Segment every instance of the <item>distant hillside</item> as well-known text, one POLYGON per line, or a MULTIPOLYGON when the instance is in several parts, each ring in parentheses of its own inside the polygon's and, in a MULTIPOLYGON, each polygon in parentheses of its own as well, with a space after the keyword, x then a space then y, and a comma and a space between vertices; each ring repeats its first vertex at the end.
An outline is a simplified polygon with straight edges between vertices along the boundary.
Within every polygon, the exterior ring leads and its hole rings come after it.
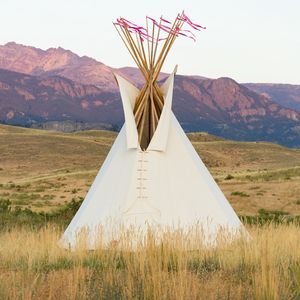
POLYGON ((52 121, 74 121, 94 123, 103 123, 109 126, 115 122, 122 122, 122 108, 118 93, 104 91, 98 87, 93 85, 85 85, 80 83, 74 82, 67 78, 56 76, 45 77, 29 75, 0 69, 0 121, 10 124, 16 124, 26 126, 30 126, 33 124, 52 121))
POLYGON ((243 85, 256 92, 264 95, 273 101, 283 106, 300 112, 300 85, 280 84, 271 84, 251 83, 247 83, 243 85))
POLYGON ((185 129, 189 131, 206 131, 210 133, 228 138, 240 140, 261 140, 277 142, 285 145, 296 146, 300 145, 300 130, 299 113, 295 111, 285 108, 273 102, 266 97, 258 94, 239 84, 230 78, 208 79, 194 79, 184 76, 177 76, 175 80, 174 99, 174 103, 173 107, 176 114, 185 129))

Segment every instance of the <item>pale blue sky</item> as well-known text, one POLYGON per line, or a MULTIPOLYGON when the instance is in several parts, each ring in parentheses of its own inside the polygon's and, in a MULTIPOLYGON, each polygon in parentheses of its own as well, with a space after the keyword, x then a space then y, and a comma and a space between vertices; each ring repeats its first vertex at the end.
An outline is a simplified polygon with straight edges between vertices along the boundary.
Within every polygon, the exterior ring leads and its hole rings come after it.
POLYGON ((131 0, 126 1, 66 0, 1 0, 0 21, 0 45, 12 41, 45 49, 60 46, 73 51, 80 55, 88 55, 112 67, 134 66, 133 62, 114 29, 111 22, 119 15, 141 23, 146 14, 156 17, 163 15, 167 18, 171 19, 183 9, 194 21, 207 26, 207 30, 198 34, 197 42, 183 39, 177 40, 165 65, 164 71, 170 71, 177 62, 180 74, 195 74, 215 78, 223 76, 229 76, 240 82, 276 82, 300 84, 300 0, 294 0, 208 0, 204 1, 200 0, 151 0, 147 1, 131 0))

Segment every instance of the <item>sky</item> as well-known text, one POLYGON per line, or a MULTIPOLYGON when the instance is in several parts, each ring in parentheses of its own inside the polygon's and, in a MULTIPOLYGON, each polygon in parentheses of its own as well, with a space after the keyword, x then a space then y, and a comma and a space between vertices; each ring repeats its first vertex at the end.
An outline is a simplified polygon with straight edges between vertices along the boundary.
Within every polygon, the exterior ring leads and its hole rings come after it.
POLYGON ((146 15, 158 18, 162 15, 168 19, 174 19, 176 15, 184 9, 187 15, 195 22, 206 26, 207 30, 197 33, 197 42, 183 38, 177 39, 164 65, 163 71, 170 72, 178 63, 178 74, 199 75, 211 78, 230 77, 241 83, 250 82, 263 82, 300 84, 300 0, 294 0, 183 0, 152 0, 148 1, 136 0, 120 1, 110 0, 1 0, 0 21, 0 45, 11 41, 44 49, 52 47, 62 47, 70 50, 80 55, 87 55, 113 67, 135 66, 133 61, 117 34, 111 22, 121 16, 142 25, 146 15))

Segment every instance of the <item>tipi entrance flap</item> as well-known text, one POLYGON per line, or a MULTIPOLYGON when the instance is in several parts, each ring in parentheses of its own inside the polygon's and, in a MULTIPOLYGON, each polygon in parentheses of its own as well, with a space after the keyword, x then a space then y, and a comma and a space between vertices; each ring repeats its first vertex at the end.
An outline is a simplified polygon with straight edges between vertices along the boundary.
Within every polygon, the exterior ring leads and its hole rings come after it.
POLYGON ((173 72, 172 72, 160 87, 160 89, 163 94, 163 95, 165 99, 169 90, 169 85, 170 87, 171 82, 175 76, 177 72, 178 66, 177 64, 174 68, 173 72))
POLYGON ((140 91, 133 85, 122 77, 114 73, 116 79, 119 86, 123 107, 125 120, 127 147, 129 149, 134 149, 139 148, 138 135, 136 124, 133 112, 134 107, 136 99, 140 91))
MULTIPOLYGON (((122 100, 124 112, 127 144, 127 149, 133 149, 140 148, 138 137, 138 133, 134 116, 133 111, 136 99, 140 92, 137 88, 125 79, 119 75, 115 74, 116 79, 118 83, 122 100)), ((173 94, 173 89, 174 77, 177 70, 177 65, 174 70, 160 88, 164 97, 165 102, 163 108, 157 127, 148 147, 147 146, 147 151, 165 151, 168 139, 168 132, 169 128, 171 111, 173 94)))
POLYGON ((171 111, 173 95, 173 90, 174 80, 175 74, 177 70, 177 65, 171 74, 168 78, 160 88, 163 94, 165 102, 156 130, 153 136, 147 149, 149 151, 165 151, 167 145, 168 139, 168 135, 170 123, 171 111))

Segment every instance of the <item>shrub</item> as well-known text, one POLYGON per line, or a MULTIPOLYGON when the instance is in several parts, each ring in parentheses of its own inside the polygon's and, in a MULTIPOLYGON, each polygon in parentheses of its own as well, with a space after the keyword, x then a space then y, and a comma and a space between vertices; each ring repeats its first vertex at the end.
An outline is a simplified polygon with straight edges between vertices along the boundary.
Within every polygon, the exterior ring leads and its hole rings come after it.
POLYGON ((249 197, 251 196, 245 193, 246 192, 235 191, 230 194, 233 196, 248 197, 249 197))
POLYGON ((7 199, 0 199, 0 213, 7 213, 11 211, 11 201, 7 199))
POLYGON ((0 230, 4 230, 8 228, 19 226, 27 226, 35 228, 39 228, 45 225, 50 222, 55 223, 64 227, 69 224, 71 220, 79 208, 84 198, 79 198, 77 199, 73 198, 72 201, 65 204, 57 210, 48 213, 44 212, 35 212, 28 208, 23 209, 19 205, 13 208, 11 205, 11 201, 6 199, 0 199, 0 230))
POLYGON ((223 179, 228 180, 230 180, 234 178, 234 176, 230 174, 229 174, 223 179))

